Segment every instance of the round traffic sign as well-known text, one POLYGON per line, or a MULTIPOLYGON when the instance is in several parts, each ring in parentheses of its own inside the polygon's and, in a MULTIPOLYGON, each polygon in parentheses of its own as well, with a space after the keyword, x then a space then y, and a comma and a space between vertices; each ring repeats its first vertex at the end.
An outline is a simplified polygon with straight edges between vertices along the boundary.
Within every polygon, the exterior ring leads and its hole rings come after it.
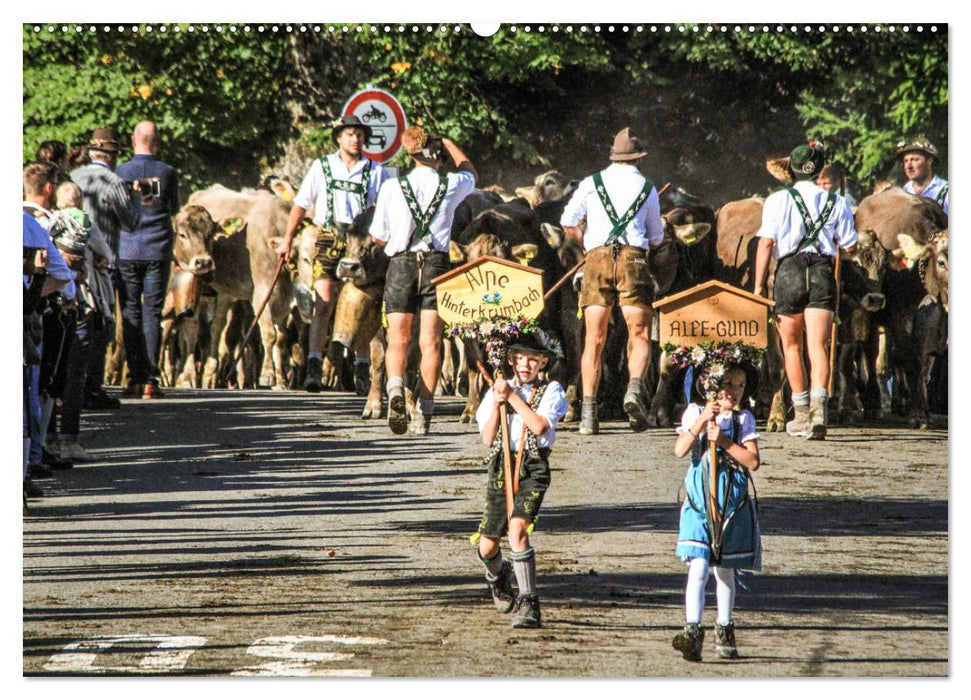
POLYGON ((375 88, 368 88, 353 95, 345 105, 342 111, 343 116, 355 116, 371 129, 371 135, 362 149, 365 155, 373 161, 379 163, 387 162, 397 154, 401 146, 401 138, 407 124, 403 108, 394 96, 383 90, 375 88))

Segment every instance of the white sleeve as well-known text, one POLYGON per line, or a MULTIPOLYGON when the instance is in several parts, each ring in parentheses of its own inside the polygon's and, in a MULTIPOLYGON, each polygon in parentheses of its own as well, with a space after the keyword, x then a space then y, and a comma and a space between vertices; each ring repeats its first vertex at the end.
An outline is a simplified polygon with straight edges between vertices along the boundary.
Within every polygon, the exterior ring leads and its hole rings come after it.
POLYGON ((319 160, 315 160, 303 180, 293 201, 294 205, 298 206, 308 211, 313 207, 323 175, 323 170, 319 160))
POLYGON ((583 218, 587 212, 587 197, 592 191, 592 178, 584 178, 580 183, 565 208, 560 220, 561 226, 566 226, 575 227, 583 218))
POLYGON ((466 198, 475 188, 475 177, 471 172, 465 171, 460 171, 456 173, 451 173, 447 176, 454 181, 454 187, 452 195, 459 203, 466 198))
POLYGON ((556 428, 558 421, 562 419, 566 414, 569 407, 565 391, 561 385, 557 382, 553 381, 547 386, 536 413, 548 421, 552 429, 556 428))
POLYGON ((645 213, 645 226, 649 245, 653 248, 658 246, 662 243, 664 236, 664 225, 661 218, 660 210, 659 197, 656 188, 653 188, 643 206, 645 213))
POLYGON ((763 207, 761 227, 755 236, 762 238, 768 238, 778 242, 779 231, 781 227, 782 213, 779 206, 780 198, 771 194, 766 200, 763 207))
POLYGON ((848 248, 858 242, 858 234, 855 228, 855 223, 851 208, 846 200, 841 198, 843 206, 840 212, 840 218, 838 222, 835 242, 838 248, 848 248))
POLYGON ((381 187, 378 195, 373 218, 369 230, 370 235, 378 240, 386 242, 390 240, 391 234, 391 223, 389 217, 388 199, 392 195, 390 187, 386 185, 381 187))
POLYGON ((751 441, 759 441, 759 435, 757 431, 755 419, 752 413, 747 410, 740 411, 740 437, 739 444, 751 441))
POLYGON ((368 201, 371 206, 376 205, 380 190, 383 183, 389 179, 389 171, 379 164, 375 164, 373 173, 369 185, 368 201))
POLYGON ((493 400, 493 390, 491 386, 483 397, 476 411, 476 420, 479 427, 479 432, 481 433, 485 424, 492 412, 494 403, 493 400))
POLYGON ((701 414, 702 408, 700 405, 693 403, 689 403, 682 414, 681 424, 677 429, 678 434, 689 432, 694 423, 701 414))

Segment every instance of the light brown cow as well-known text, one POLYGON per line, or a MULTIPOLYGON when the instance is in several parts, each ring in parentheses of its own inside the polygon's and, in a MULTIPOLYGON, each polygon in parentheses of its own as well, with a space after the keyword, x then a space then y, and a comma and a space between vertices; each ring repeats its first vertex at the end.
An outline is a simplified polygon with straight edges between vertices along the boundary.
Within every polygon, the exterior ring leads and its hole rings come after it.
MULTIPOLYGON (((264 191, 237 192, 216 184, 209 189, 194 193, 174 220, 177 235, 212 236, 212 255, 215 265, 209 285, 218 293, 211 329, 211 336, 203 380, 204 387, 214 387, 223 369, 220 365, 217 341, 222 335, 230 309, 234 302, 241 300, 249 302, 255 312, 269 292, 277 266, 274 243, 285 234, 289 208, 288 204, 270 192, 264 191), (214 236, 219 229, 214 222, 232 222, 238 232, 228 236, 214 236), (203 208, 210 218, 207 225, 197 208, 203 208)), ((281 389, 286 388, 285 368, 287 352, 285 327, 293 299, 293 288, 288 275, 282 273, 273 289, 266 309, 258 321, 264 350, 264 358, 259 381, 260 385, 281 389)))

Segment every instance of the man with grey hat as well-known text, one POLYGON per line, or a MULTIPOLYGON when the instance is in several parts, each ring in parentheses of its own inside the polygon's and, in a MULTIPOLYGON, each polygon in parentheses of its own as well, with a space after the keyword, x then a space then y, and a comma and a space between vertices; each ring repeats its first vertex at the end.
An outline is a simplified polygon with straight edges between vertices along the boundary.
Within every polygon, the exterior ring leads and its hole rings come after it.
POLYGON ((626 127, 616 135, 610 153, 611 166, 582 180, 565 209, 560 222, 566 234, 586 250, 586 262, 580 294, 586 329, 585 345, 581 360, 582 400, 579 432, 586 435, 599 433, 597 393, 601 377, 602 356, 613 306, 620 305, 629 333, 628 369, 630 380, 622 403, 632 429, 638 433, 649 427, 644 392, 644 377, 650 358, 651 307, 654 287, 648 261, 648 252, 664 243, 664 226, 661 219, 658 193, 652 182, 641 173, 640 167, 647 152, 643 142, 626 127), (586 217, 586 230, 580 225, 586 217))
POLYGON ((771 255, 778 261, 774 281, 775 311, 778 331, 782 341, 785 369, 791 390, 795 418, 786 424, 788 434, 819 440, 826 438, 826 409, 830 372, 829 347, 837 300, 835 260, 841 248, 851 255, 856 251, 857 236, 852 212, 844 198, 817 185, 815 181, 824 166, 825 156, 821 143, 813 141, 794 148, 787 159, 772 161, 766 165, 776 177, 795 184, 769 196, 764 203, 761 229, 758 233, 754 292, 763 295, 771 255), (803 361, 804 345, 808 352, 810 370, 808 375, 803 361), (781 169, 773 170, 780 163, 781 169))
MULTIPOLYGON (((83 196, 83 208, 92 221, 91 238, 103 238, 112 254, 105 269, 96 268, 92 273, 100 278, 99 286, 113 285, 112 277, 119 250, 119 237, 122 230, 131 231, 137 229, 141 216, 141 196, 134 196, 138 184, 129 185, 115 172, 118 156, 126 150, 119 140, 117 132, 113 127, 96 128, 86 148, 91 162, 72 171, 69 178, 81 189, 83 196)), ((108 395, 101 386, 104 374, 106 349, 113 334, 112 324, 108 324, 93 335, 85 392, 85 405, 91 408, 116 408, 120 406, 119 400, 108 395)))
POLYGON ((948 214, 949 196, 949 183, 933 173, 933 165, 940 159, 935 145, 923 136, 909 141, 905 140, 897 144, 897 155, 900 159, 904 173, 908 180, 902 188, 909 193, 934 200, 941 206, 945 214, 948 214))
POLYGON ((313 162, 294 199, 284 240, 278 246, 277 255, 288 255, 293 238, 309 210, 314 209, 313 221, 323 228, 316 241, 313 265, 314 305, 308 340, 309 351, 304 389, 313 393, 322 389, 322 363, 329 322, 335 307, 340 285, 336 270, 346 246, 346 233, 357 216, 376 202, 379 189, 388 176, 387 170, 363 155, 363 149, 371 135, 371 127, 364 124, 354 115, 341 117, 332 124, 332 141, 337 147, 336 151, 313 162))

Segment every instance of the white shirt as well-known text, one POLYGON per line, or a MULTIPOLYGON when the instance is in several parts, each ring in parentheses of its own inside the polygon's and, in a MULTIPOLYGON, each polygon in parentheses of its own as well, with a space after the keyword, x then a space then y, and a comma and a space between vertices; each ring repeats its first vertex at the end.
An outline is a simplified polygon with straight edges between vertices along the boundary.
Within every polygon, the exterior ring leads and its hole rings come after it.
MULTIPOLYGON (((762 224, 756 236, 771 239, 775 242, 773 257, 778 259, 795 251, 807 234, 802 217, 791 194, 784 189, 770 195, 764 202, 762 224)), ((832 257, 836 256, 836 240, 841 248, 848 248, 857 242, 858 238, 851 209, 845 200, 837 194, 835 204, 812 249, 832 257)), ((794 187, 802 197, 811 216, 817 219, 829 193, 810 180, 796 181, 794 187)))
MULTIPOLYGON (((556 439, 556 423, 566 415, 568 404, 564 389, 557 381, 551 381, 547 386, 535 413, 547 420, 550 426, 545 432, 537 437, 537 447, 542 448, 551 447, 556 439)), ((511 451, 518 451, 523 429, 523 419, 514 411, 507 411, 511 451)), ((491 387, 483 398, 476 412, 476 418, 480 432, 491 414, 494 406, 493 391, 491 387)), ((532 389, 532 383, 519 386, 510 386, 528 405, 532 389)))
MULTIPOLYGON (((744 409, 739 412, 739 427, 740 439, 734 441, 740 444, 750 441, 757 441, 759 438, 754 417, 750 411, 744 409)), ((682 416, 681 426, 677 430, 678 434, 690 431, 703 409, 701 405, 691 402, 686 408, 682 416)), ((731 415, 723 416, 716 413, 716 424, 725 434, 731 438, 733 428, 731 415)))
MULTIPOLYGON (((388 181, 380 191, 371 226, 369 230, 371 236, 386 243, 384 250, 388 257, 404 251, 415 228, 415 224, 403 194, 399 177, 388 181)), ((456 206, 474 190, 475 178, 471 172, 461 171, 447 174, 448 184, 444 198, 429 227, 434 251, 447 252, 449 248, 451 230, 456 206)), ((439 186, 439 172, 430 167, 415 167, 412 172, 405 176, 422 211, 426 211, 439 186)), ((430 252, 427 237, 408 248, 413 251, 430 252)))
MULTIPOLYGON (((936 201, 941 189, 949 183, 935 174, 928 186, 921 192, 919 196, 931 199, 936 201)), ((902 188, 910 194, 917 194, 914 185, 912 181, 908 181, 902 188)), ((945 214, 948 214, 949 192, 945 196, 942 207, 945 214)))
MULTIPOLYGON (((323 225, 328 219, 327 198, 327 180, 321 163, 318 159, 313 162, 294 199, 294 204, 308 211, 314 207, 314 222, 323 225)), ((356 194, 335 188, 333 194, 334 213, 333 220, 339 223, 350 224, 363 209, 360 197, 356 194)), ((349 169, 336 151, 326 157, 335 179, 358 183, 362 182, 363 171, 367 158, 362 158, 349 169)), ((390 174, 380 165, 372 162, 365 207, 373 205, 376 201, 381 186, 390 174)))
MULTIPOLYGON (((586 214, 587 220, 583 241, 585 252, 606 244, 608 235, 613 229, 613 225, 596 191, 593 178, 589 176, 581 181, 566 207, 560 221, 562 226, 577 226, 586 214)), ((622 216, 633 203, 644 187, 646 179, 634 165, 614 163, 601 173, 604 186, 618 217, 622 216)), ((646 249, 660 245, 664 236, 664 227, 660 214, 659 198, 656 188, 652 189, 648 197, 625 230, 627 243, 632 246, 646 249)))

